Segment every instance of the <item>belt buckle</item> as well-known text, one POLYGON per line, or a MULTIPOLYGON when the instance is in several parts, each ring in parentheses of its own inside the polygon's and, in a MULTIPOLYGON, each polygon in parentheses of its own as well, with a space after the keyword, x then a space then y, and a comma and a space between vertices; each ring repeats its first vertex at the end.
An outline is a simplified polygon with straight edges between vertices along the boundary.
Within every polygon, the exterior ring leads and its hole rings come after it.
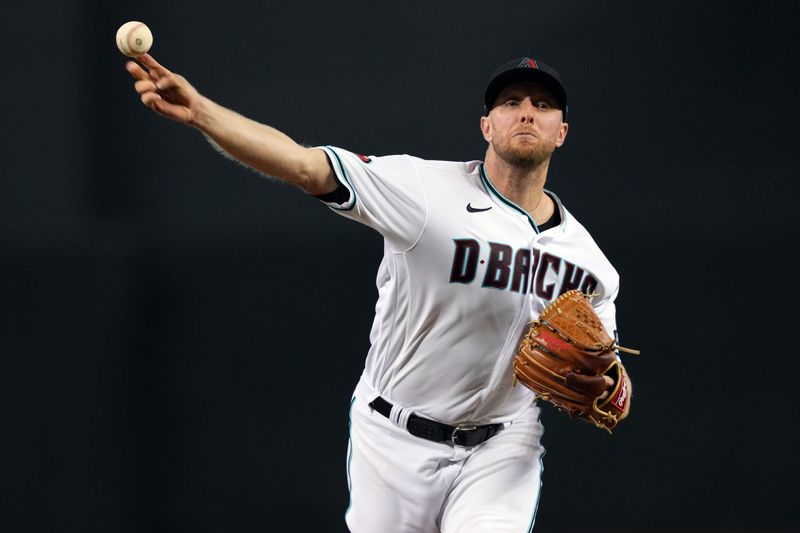
POLYGON ((450 439, 453 446, 462 446, 466 447, 466 445, 457 444, 456 439, 459 432, 471 431, 477 429, 477 426, 462 427, 460 426, 455 428, 454 429, 450 439))

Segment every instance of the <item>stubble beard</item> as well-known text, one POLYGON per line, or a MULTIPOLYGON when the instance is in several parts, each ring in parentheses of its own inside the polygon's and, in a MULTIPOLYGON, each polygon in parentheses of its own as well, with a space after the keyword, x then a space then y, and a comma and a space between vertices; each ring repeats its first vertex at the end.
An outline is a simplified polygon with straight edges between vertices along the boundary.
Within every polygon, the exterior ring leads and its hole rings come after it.
POLYGON ((525 170, 531 170, 548 164, 554 150, 551 150, 547 147, 538 143, 532 146, 515 146, 510 144, 506 145, 499 143, 492 142, 493 149, 500 158, 510 165, 525 170))

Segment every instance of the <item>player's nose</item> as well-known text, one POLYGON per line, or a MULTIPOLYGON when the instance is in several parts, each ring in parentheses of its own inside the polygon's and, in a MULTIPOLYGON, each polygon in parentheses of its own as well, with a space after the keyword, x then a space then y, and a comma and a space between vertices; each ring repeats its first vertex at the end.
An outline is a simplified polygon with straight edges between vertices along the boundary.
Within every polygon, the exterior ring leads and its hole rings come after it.
POLYGON ((530 98, 526 98, 519 104, 520 116, 520 121, 524 123, 532 123, 534 120, 534 111, 535 107, 533 103, 530 98))

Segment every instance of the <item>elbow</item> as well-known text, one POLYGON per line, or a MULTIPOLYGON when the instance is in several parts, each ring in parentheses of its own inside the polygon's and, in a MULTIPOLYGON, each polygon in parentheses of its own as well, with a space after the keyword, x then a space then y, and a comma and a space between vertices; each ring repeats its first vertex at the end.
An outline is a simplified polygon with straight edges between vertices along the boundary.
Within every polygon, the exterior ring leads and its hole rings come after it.
POLYGON ((310 166, 302 162, 297 167, 293 173, 292 183, 310 195, 315 195, 320 194, 317 190, 317 185, 313 170, 310 166))
POLYGON ((310 195, 318 196, 331 192, 336 189, 337 185, 333 172, 328 162, 327 157, 321 150, 308 150, 307 156, 301 158, 296 162, 293 183, 310 195))

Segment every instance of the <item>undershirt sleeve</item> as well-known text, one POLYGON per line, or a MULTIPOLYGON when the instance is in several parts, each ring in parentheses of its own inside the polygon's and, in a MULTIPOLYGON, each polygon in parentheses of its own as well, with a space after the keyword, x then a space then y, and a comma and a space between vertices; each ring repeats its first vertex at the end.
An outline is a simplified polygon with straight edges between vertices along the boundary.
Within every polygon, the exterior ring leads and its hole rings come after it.
POLYGON ((314 195, 314 197, 323 202, 329 204, 335 204, 339 205, 346 204, 350 198, 350 191, 339 182, 338 178, 335 178, 337 184, 337 188, 328 193, 320 195, 314 195))

